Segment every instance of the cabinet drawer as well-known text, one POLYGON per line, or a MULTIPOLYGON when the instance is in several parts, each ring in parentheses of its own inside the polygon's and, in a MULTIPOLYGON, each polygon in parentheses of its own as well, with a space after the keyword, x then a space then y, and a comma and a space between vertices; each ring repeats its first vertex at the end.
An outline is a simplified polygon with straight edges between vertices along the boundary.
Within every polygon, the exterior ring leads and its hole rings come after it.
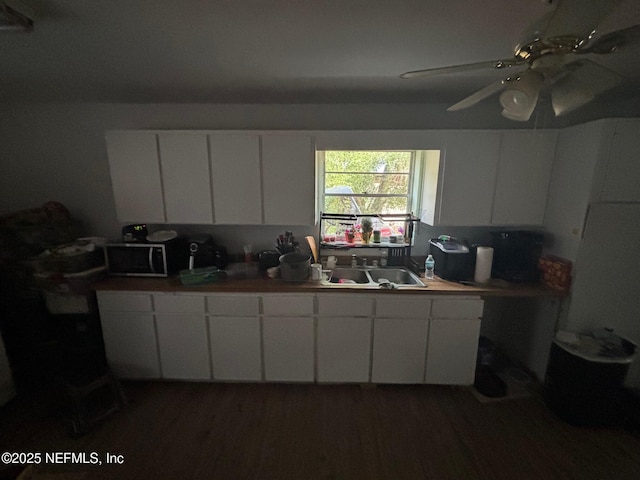
POLYGON ((355 295, 330 295, 318 294, 318 314, 325 316, 370 317, 373 313, 374 297, 355 295))
POLYGON ((221 316, 257 316, 259 313, 259 297, 245 296, 247 295, 227 296, 210 295, 206 297, 207 305, 207 310, 210 315, 221 316))
POLYGON ((417 295, 390 295, 384 298, 378 298, 376 302, 376 317, 389 318, 429 318, 431 309, 431 300, 417 295))
POLYGON ((313 315, 314 311, 314 299, 313 295, 266 295, 262 297, 263 305, 263 311, 264 315, 282 315, 286 316, 293 315, 313 315))
POLYGON ((434 299, 432 305, 432 310, 431 317, 443 319, 452 318, 478 318, 482 316, 484 302, 480 299, 434 299))
POLYGON ((152 306, 151 295, 147 294, 133 294, 117 293, 119 294, 98 292, 97 297, 100 312, 148 312, 152 311, 152 306))
POLYGON ((157 294, 154 298, 155 311, 161 313, 197 314, 205 313, 204 303, 205 305, 204 296, 189 295, 157 294))

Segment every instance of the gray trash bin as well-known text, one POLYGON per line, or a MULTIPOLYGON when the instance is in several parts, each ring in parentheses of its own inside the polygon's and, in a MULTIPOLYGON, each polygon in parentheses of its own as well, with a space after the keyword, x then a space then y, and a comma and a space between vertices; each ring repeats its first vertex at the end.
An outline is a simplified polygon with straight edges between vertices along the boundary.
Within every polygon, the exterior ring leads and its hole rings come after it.
POLYGON ((624 419, 625 406, 623 384, 636 349, 633 343, 614 334, 608 330, 598 330, 585 333, 576 333, 559 331, 552 342, 545 380, 545 400, 548 407, 559 417, 574 425, 609 425, 618 423, 624 419))

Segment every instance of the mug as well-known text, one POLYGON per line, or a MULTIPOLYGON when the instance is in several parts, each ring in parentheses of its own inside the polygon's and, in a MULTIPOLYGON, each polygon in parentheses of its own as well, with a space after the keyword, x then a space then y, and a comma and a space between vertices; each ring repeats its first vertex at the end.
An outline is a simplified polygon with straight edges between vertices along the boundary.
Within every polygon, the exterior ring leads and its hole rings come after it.
POLYGON ((336 256, 329 256, 327 260, 327 269, 332 270, 336 267, 337 260, 336 256))
POLYGON ((310 265, 311 271, 311 279, 318 282, 322 280, 322 264, 318 263, 315 263, 310 265))

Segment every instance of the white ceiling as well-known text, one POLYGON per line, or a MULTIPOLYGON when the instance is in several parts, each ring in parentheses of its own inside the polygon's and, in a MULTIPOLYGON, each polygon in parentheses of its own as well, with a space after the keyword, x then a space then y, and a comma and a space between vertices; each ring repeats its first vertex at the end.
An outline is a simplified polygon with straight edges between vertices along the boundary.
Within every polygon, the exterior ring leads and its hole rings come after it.
MULTIPOLYGON (((452 104, 505 75, 493 70, 410 80, 399 79, 399 74, 410 70, 508 58, 527 27, 550 9, 543 0, 233 0, 215 1, 195 0, 20 0, 34 10, 35 30, 28 34, 0 32, 0 102, 42 101, 163 103, 170 102, 227 103, 419 103, 452 104)), ((632 48, 596 60, 630 78, 624 84, 603 96, 603 101, 640 92, 640 44, 632 48)), ((620 6, 601 25, 601 33, 640 24, 640 0, 623 0, 620 6)))

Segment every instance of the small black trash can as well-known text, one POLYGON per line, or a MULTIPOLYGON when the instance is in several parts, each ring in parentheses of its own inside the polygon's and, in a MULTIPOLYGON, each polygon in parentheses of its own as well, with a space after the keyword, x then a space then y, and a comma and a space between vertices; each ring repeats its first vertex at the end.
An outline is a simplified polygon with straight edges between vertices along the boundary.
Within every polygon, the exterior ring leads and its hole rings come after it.
POLYGON ((559 331, 552 342, 545 380, 545 400, 547 405, 557 416, 574 425, 614 425, 623 420, 625 415, 625 408, 623 384, 634 355, 636 347, 633 343, 616 335, 606 329, 585 333, 576 333, 559 331))

